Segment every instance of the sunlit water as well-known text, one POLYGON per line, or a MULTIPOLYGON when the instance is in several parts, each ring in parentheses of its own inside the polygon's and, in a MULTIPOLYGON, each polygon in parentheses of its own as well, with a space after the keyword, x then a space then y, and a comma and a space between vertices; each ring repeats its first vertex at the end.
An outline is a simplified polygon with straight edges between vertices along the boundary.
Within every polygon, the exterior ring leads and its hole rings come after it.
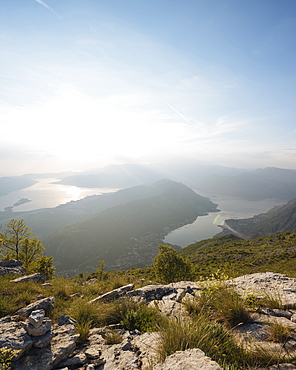
POLYGON ((114 192, 119 189, 103 188, 83 188, 72 186, 57 184, 52 183, 58 180, 54 178, 45 178, 47 179, 42 179, 32 186, 21 190, 15 191, 3 196, 0 196, 0 211, 4 211, 5 207, 10 207, 22 198, 27 198, 31 201, 12 208, 16 212, 21 211, 28 211, 43 208, 51 208, 72 201, 78 200, 90 195, 100 195, 104 193, 114 192))
POLYGON ((218 207, 221 211, 217 213, 211 213, 206 216, 198 217, 194 223, 184 226, 169 233, 164 240, 166 242, 184 247, 201 240, 211 238, 222 230, 218 225, 222 225, 225 219, 248 218, 258 214, 266 212, 275 206, 283 204, 277 199, 270 199, 258 201, 249 201, 236 198, 221 199, 219 198, 210 198, 214 203, 218 204, 218 207))
MULTIPOLYGON (((216 203, 221 211, 197 218, 195 222, 175 230, 168 234, 164 240, 166 242, 184 247, 195 242, 212 237, 222 230, 216 225, 222 225, 225 219, 234 218, 244 218, 251 217, 257 214, 265 212, 277 205, 282 204, 278 199, 271 199, 259 201, 250 201, 234 198, 215 198, 211 197, 211 200, 216 203)), ((78 200, 90 195, 99 195, 116 191, 119 189, 107 188, 83 188, 72 186, 57 184, 53 184, 58 179, 52 178, 40 179, 34 186, 12 192, 4 196, 0 196, 0 211, 4 211, 5 207, 10 207, 22 198, 28 198, 30 202, 13 207, 13 211, 28 211, 43 208, 51 208, 72 201, 78 200)))

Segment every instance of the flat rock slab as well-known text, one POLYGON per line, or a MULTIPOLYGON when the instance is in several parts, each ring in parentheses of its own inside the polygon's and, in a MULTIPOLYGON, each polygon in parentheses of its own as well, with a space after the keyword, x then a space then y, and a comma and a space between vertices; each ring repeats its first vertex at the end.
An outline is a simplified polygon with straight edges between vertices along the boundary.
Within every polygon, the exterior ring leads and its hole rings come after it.
POLYGON ((212 360, 204 354, 204 352, 199 349, 191 349, 184 351, 179 351, 172 355, 167 357, 164 363, 154 366, 153 370, 191 370, 195 369, 210 370, 223 370, 216 362, 212 360))
POLYGON ((294 305, 296 302, 296 278, 289 278, 288 275, 270 272, 266 272, 264 273, 256 273, 248 275, 244 275, 228 281, 227 282, 235 287, 240 294, 245 297, 249 294, 252 294, 259 298, 268 296, 276 298, 280 297, 283 304, 288 305, 294 305))
POLYGON ((134 288, 134 285, 133 284, 129 284, 116 289, 115 289, 104 294, 94 299, 89 302, 90 304, 94 303, 105 302, 111 301, 119 298, 125 294, 130 291, 134 288))
POLYGON ((37 310, 42 309, 47 313, 49 313, 54 307, 54 303, 55 299, 54 296, 49 297, 45 298, 44 298, 35 302, 34 302, 27 306, 16 311, 16 315, 18 315, 28 317, 32 312, 37 310))
POLYGON ((71 354, 72 354, 76 347, 76 340, 78 339, 79 335, 74 334, 74 325, 65 325, 63 326, 55 326, 53 330, 54 337, 52 338, 50 346, 45 348, 32 348, 28 353, 15 363, 14 363, 11 370, 22 370, 26 369, 35 370, 49 370, 53 368, 66 358, 71 354))
POLYGON ((43 283, 47 280, 46 279, 43 275, 39 273, 35 273, 35 274, 23 276, 10 281, 13 283, 15 283, 27 281, 34 281, 39 283, 43 283))
POLYGON ((3 347, 11 348, 15 350, 20 350, 20 351, 17 357, 18 358, 26 351, 32 347, 33 342, 30 336, 25 331, 21 322, 13 322, 15 321, 7 322, 3 322, 2 320, 0 328, 0 348, 3 347))

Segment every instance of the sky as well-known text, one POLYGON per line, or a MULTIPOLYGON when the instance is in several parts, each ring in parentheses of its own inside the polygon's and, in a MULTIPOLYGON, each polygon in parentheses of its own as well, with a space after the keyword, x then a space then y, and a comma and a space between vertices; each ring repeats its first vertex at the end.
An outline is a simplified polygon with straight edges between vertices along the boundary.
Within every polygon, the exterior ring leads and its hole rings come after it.
POLYGON ((115 163, 148 163, 185 160, 195 160, 202 164, 257 168, 271 166, 296 169, 296 0, 14 0, 0 1, 0 176, 88 169, 115 163))

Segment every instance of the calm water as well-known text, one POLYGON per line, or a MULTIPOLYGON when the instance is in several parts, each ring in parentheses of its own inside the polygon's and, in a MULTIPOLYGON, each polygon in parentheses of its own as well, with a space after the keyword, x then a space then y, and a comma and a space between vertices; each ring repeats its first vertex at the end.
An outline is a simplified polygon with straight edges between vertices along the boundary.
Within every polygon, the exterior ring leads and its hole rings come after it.
POLYGON ((225 219, 233 218, 247 218, 267 211, 275 206, 283 204, 277 199, 271 199, 259 201, 250 201, 234 198, 223 199, 217 198, 210 198, 214 203, 218 204, 218 208, 222 212, 215 213, 211 213, 207 216, 198 217, 194 223, 184 226, 169 233, 164 240, 166 242, 184 247, 194 243, 198 241, 213 237, 216 234, 223 230, 216 225, 222 225, 225 219))
MULTIPOLYGON (((211 197, 212 201, 217 204, 221 212, 211 213, 207 216, 198 217, 194 223, 185 226, 173 231, 166 236, 165 241, 169 243, 178 245, 184 247, 195 242, 212 237, 222 230, 216 225, 222 225, 225 219, 234 218, 244 218, 251 217, 256 214, 262 213, 267 211, 273 207, 282 203, 275 199, 259 201, 249 201, 233 198, 224 199, 211 197)), ((81 188, 67 185, 53 184, 58 179, 52 178, 48 178, 40 180, 33 186, 10 193, 4 196, 0 196, 0 211, 7 207, 11 206, 22 198, 27 198, 32 201, 13 207, 13 211, 28 211, 43 208, 51 208, 72 201, 78 200, 90 195, 98 195, 116 191, 119 189, 103 188, 81 188)))
POLYGON ((43 208, 51 208, 72 201, 78 200, 90 195, 99 195, 105 193, 113 192, 119 189, 101 188, 81 188, 73 186, 54 184, 52 183, 58 179, 52 178, 45 178, 47 179, 38 180, 39 182, 32 186, 21 190, 15 191, 3 196, 0 196, 0 211, 3 211, 5 207, 9 207, 22 198, 27 198, 31 201, 12 208, 15 211, 28 211, 43 208))

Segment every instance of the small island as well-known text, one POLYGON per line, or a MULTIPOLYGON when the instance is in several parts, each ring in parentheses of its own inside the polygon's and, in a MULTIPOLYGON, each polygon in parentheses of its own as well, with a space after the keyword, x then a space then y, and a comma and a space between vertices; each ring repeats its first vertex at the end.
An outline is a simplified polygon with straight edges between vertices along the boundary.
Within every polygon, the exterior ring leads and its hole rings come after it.
POLYGON ((20 199, 12 205, 16 207, 26 203, 31 202, 31 200, 27 198, 22 198, 20 199))

